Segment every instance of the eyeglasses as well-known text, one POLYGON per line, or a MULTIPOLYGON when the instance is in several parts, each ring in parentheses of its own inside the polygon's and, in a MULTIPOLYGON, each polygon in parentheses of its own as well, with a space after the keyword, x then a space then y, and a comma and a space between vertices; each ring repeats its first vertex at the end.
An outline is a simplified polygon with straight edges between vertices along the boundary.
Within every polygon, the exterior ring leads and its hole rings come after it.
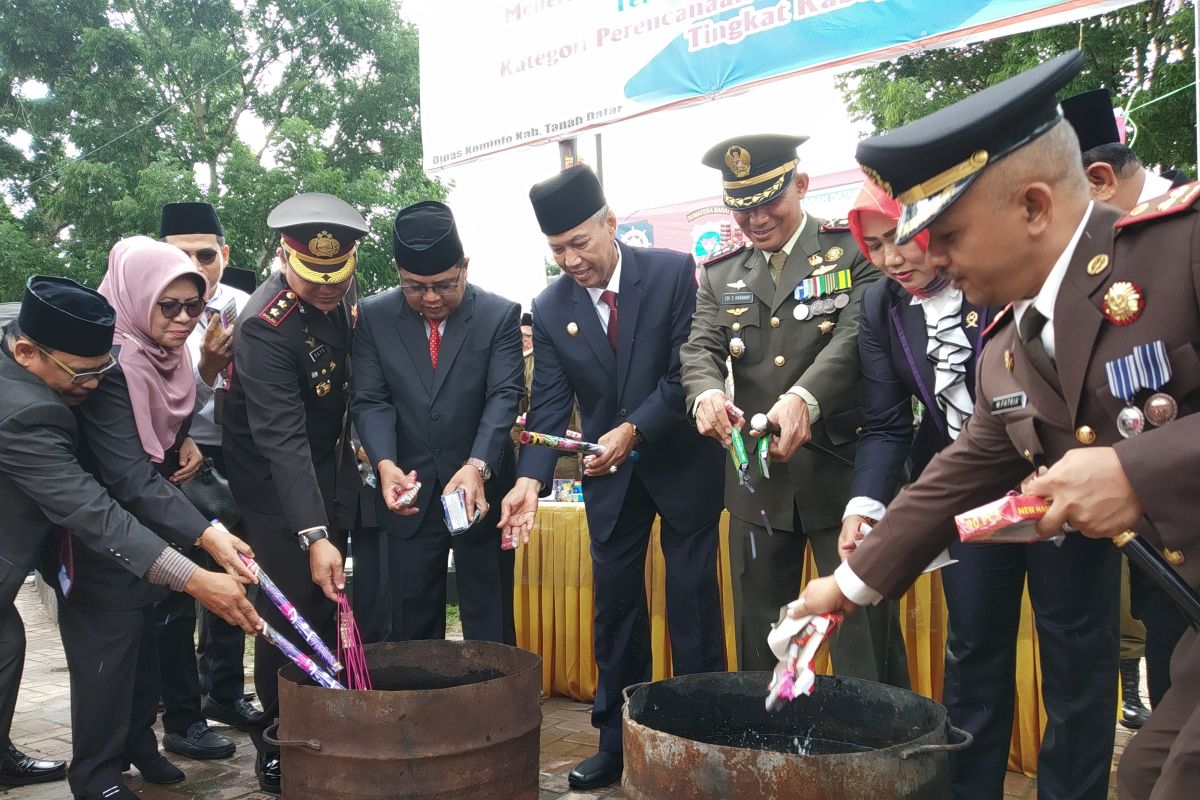
POLYGON ((109 371, 117 365, 116 359, 109 353, 109 363, 97 370, 78 371, 56 358, 44 348, 38 345, 38 350, 46 357, 71 376, 70 381, 71 385, 80 385, 93 380, 100 380, 109 371))
POLYGON ((196 299, 185 302, 174 300, 157 302, 157 304, 163 316, 169 319, 173 319, 177 317, 181 310, 185 310, 188 316, 192 318, 198 317, 202 312, 205 306, 205 301, 202 299, 196 299))
POLYGON ((178 247, 182 252, 190 257, 195 259, 199 264, 206 266, 214 262, 220 251, 210 248, 203 248, 192 251, 182 247, 178 247))
POLYGON ((438 296, 446 296, 451 294, 458 288, 461 277, 456 279, 447 281, 441 281, 431 284, 402 282, 400 289, 407 295, 411 297, 423 297, 426 293, 431 291, 438 296))

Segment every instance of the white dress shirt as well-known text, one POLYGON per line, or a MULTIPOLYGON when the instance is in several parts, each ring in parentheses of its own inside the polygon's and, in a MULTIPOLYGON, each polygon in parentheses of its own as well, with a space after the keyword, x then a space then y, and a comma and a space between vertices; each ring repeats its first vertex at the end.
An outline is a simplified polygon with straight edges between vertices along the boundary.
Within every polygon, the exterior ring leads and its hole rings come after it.
MULTIPOLYGON (((224 369, 218 374, 212 386, 207 385, 200 376, 199 367, 202 343, 210 321, 207 310, 200 315, 198 323, 186 341, 193 363, 193 371, 196 388, 196 408, 188 434, 199 444, 206 446, 219 446, 221 442, 221 427, 215 423, 215 390, 225 387, 224 369)), ((214 295, 207 303, 208 308, 221 309, 233 298, 240 318, 250 296, 242 290, 218 283, 214 295)))
POLYGON ((618 307, 619 305, 619 294, 620 278, 623 258, 620 248, 617 248, 618 256, 616 266, 605 287, 599 288, 587 288, 586 290, 590 297, 601 324, 602 328, 607 336, 610 310, 608 305, 601 298, 602 293, 610 290, 618 295, 618 307))

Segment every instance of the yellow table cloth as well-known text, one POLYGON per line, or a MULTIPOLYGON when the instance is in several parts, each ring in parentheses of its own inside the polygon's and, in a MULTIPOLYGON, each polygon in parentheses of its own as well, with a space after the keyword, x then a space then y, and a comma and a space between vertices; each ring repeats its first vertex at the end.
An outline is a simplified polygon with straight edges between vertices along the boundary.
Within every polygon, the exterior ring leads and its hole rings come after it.
MULTIPOLYGON (((582 503, 541 503, 529 545, 521 547, 516 553, 514 608, 518 645, 543 656, 542 693, 557 694, 584 701, 593 699, 597 681, 597 670, 592 650, 594 609, 589 537, 582 503)), ((941 700, 947 616, 939 573, 923 575, 901 601, 901 616, 913 691, 936 700, 941 700)), ((1039 692, 1040 679, 1033 617, 1027 593, 1023 600, 1017 655, 1016 708, 1009 760, 1009 767, 1033 777, 1046 716, 1039 692)), ((666 625, 665 564, 659 545, 659 528, 656 520, 646 566, 646 583, 653 659, 652 680, 662 680, 672 675, 669 638, 666 625)), ((723 610, 728 669, 736 669, 732 592, 728 548, 728 514, 723 512, 720 531, 719 578, 723 610)), ((828 675, 830 668, 827 651, 821 652, 816 665, 819 671, 828 675)), ((810 553, 803 581, 816 575, 816 567, 810 553)))

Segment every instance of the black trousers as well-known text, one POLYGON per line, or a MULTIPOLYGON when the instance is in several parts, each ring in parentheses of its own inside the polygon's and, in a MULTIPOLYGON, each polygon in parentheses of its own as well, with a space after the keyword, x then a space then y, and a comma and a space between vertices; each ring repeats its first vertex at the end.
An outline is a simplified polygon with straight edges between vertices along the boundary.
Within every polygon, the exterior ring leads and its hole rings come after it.
MULTIPOLYGON (((621 512, 611 535, 606 541, 591 540, 594 592, 594 648, 598 671, 598 682, 591 723, 600 730, 599 750, 622 753, 622 689, 651 678, 650 626, 645 591, 645 566, 652 525, 659 510, 635 473, 631 479, 621 512)), ((660 521, 661 545, 666 565, 667 622, 675 675, 725 670, 725 651, 716 564, 719 516, 697 531, 675 530, 665 518, 660 521)))
POLYGON ((449 551, 453 548, 461 619, 464 639, 490 641, 516 645, 513 603, 514 551, 500 549, 499 504, 495 504, 483 519, 463 532, 452 536, 446 526, 438 500, 442 487, 435 484, 431 506, 411 538, 389 536, 386 545, 388 556, 387 578, 391 595, 391 606, 389 642, 445 638, 447 564, 449 551))
POLYGON ((158 661, 162 695, 164 732, 184 735, 193 723, 205 720, 201 710, 201 687, 197 664, 194 637, 197 621, 196 602, 191 596, 181 592, 172 592, 154 605, 158 661))
MULTIPOLYGON (((284 517, 257 513, 242 507, 243 526, 259 565, 275 583, 300 614, 306 619, 323 642, 332 649, 336 648, 335 629, 336 604, 326 598, 319 587, 312 581, 308 554, 300 549, 297 538, 284 517)), ((260 637, 255 639, 254 658, 255 688, 263 709, 250 723, 248 731, 259 753, 276 750, 264 742, 262 734, 279 716, 277 672, 290 661, 277 649, 260 637)), ((264 591, 258 591, 253 602, 259 615, 281 634, 304 652, 309 652, 307 646, 264 591)), ((340 541, 334 541, 342 550, 340 541)))
POLYGON ((153 728, 159 691, 159 676, 155 640, 155 614, 153 606, 127 610, 105 610, 86 603, 63 600, 60 594, 58 608, 59 624, 70 677, 72 733, 72 758, 68 774, 69 785, 74 794, 101 794, 107 789, 122 784, 121 773, 124 761, 148 761, 158 756, 158 744, 153 728))
POLYGON ((1146 630, 1146 642, 1147 682, 1152 708, 1157 706, 1171 686, 1171 662, 1173 653, 1180 639, 1189 627, 1182 613, 1170 598, 1143 569, 1130 564, 1130 598, 1132 615, 1142 622, 1146 630))
POLYGON ((11 599, 0 608, 0 747, 6 747, 12 742, 9 738, 22 676, 26 645, 25 632, 22 619, 11 599))
POLYGON ((1028 586, 1039 639, 1042 696, 1048 719, 1038 761, 1038 797, 1050 800, 1107 799, 1114 740, 1119 652, 1119 595, 1120 553, 1110 542, 1069 534, 1060 547, 1049 541, 1032 544, 952 544, 950 554, 960 562, 941 571, 949 618, 943 701, 953 724, 976 737, 972 746, 953 755, 954 797, 963 800, 1000 800, 1003 795, 1015 701, 1016 649, 1023 589, 1028 586))
MULTIPOLYGON (((245 645, 245 634, 240 628, 229 624, 217 614, 199 606, 197 610, 198 618, 198 643, 195 648, 201 691, 227 706, 243 696, 245 689, 245 673, 243 664, 245 645)), ((211 458, 218 472, 224 475, 225 471, 222 448, 218 445, 199 445, 205 458, 211 458)), ((201 553, 201 566, 217 571, 221 569, 206 553, 201 553)), ((241 535, 243 529, 240 525, 235 527, 235 532, 241 535)), ((256 587, 247 587, 248 593, 252 593, 256 587)))
POLYGON ((349 546, 354 565, 351 598, 355 619, 361 637, 365 644, 387 641, 391 631, 391 588, 389 584, 388 542, 389 536, 379 527, 358 526, 349 535, 349 546))

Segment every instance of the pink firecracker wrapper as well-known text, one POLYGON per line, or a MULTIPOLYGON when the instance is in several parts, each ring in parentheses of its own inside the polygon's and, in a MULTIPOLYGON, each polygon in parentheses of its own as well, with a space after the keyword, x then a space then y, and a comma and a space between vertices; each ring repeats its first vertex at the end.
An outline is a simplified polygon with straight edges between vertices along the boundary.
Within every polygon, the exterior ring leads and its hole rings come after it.
POLYGON ((1049 503, 1042 497, 1011 492, 1004 497, 956 516, 955 521, 961 541, 970 542, 1031 543, 1041 539, 1034 528, 1036 524, 1049 510, 1049 503))

